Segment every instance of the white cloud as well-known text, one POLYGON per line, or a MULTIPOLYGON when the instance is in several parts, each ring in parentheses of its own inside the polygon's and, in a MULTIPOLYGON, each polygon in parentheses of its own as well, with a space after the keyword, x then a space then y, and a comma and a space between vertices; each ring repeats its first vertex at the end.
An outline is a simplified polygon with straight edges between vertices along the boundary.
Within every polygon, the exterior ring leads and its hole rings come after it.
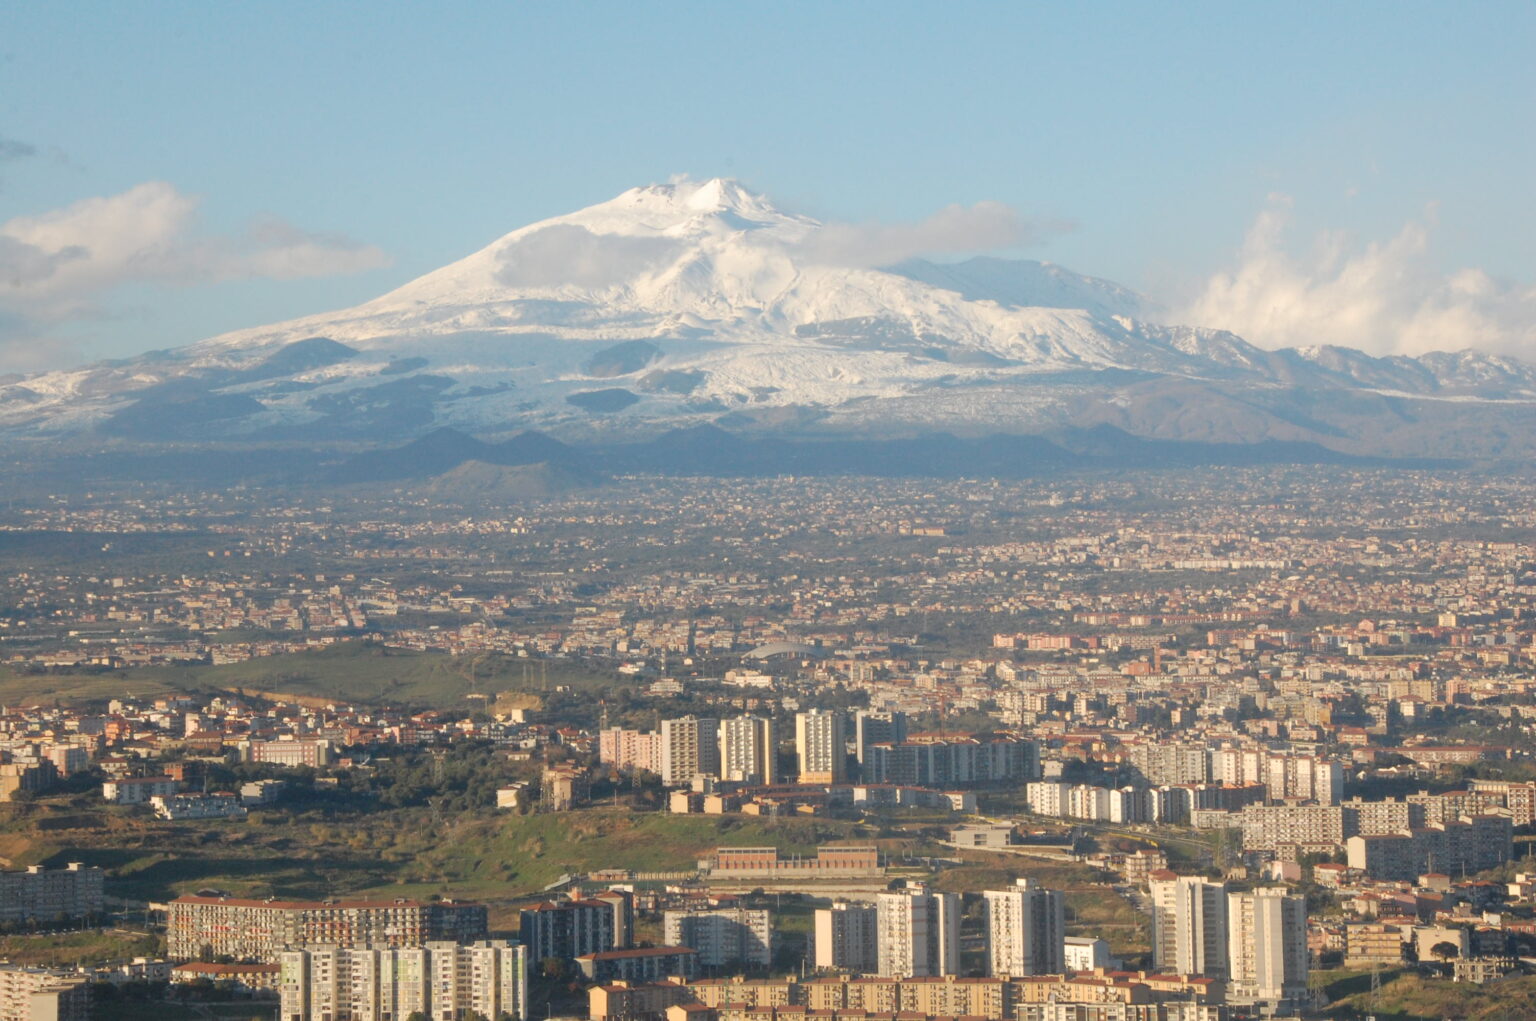
POLYGON ((350 273, 383 266, 389 261, 381 250, 339 237, 307 233, 276 218, 260 219, 239 235, 225 236, 197 232, 198 197, 184 194, 165 182, 146 182, 115 196, 89 198, 38 216, 14 218, 0 225, 0 300, 48 313, 67 314, 69 309, 123 283, 156 282, 181 285, 247 278, 289 279, 350 273))
POLYGON ((509 287, 551 287, 569 284, 598 290, 624 282, 660 265, 680 250, 679 243, 670 238, 599 235, 579 225, 555 224, 530 233, 505 247, 498 255, 498 279, 509 287))
POLYGON ((17 217, 0 224, 0 347, 10 365, 32 360, 46 346, 49 329, 74 319, 107 317, 102 305, 116 287, 144 283, 184 286, 240 279, 291 279, 354 273, 388 264, 388 258, 380 249, 336 236, 308 233, 277 218, 258 219, 237 235, 203 233, 198 222, 200 198, 182 193, 166 182, 146 182, 117 195, 88 198, 40 215, 17 217))
POLYGON ((1478 268, 1463 269, 1447 275, 1436 269, 1430 255, 1433 209, 1423 222, 1409 222, 1392 238, 1359 246, 1341 232, 1320 233, 1307 256, 1291 255, 1285 244, 1291 226, 1290 199, 1274 195, 1248 233, 1236 268, 1213 275, 1179 318, 1196 325, 1227 329, 1265 348, 1331 344, 1356 348, 1379 355, 1453 351, 1469 348, 1530 358, 1536 354, 1536 288, 1500 282, 1478 268))
MULTIPOLYGON (((809 263, 850 267, 874 267, 892 265, 915 256, 990 251, 1032 242, 1049 233, 1070 228, 1065 224, 1026 220, 1013 208, 998 202, 984 201, 970 207, 951 205, 919 222, 902 224, 832 222, 818 226, 789 247, 788 255, 809 263)), ((671 238, 596 234, 580 225, 556 224, 527 234, 498 253, 498 279, 512 287, 550 287, 570 284, 595 289, 616 285, 663 266, 681 251, 681 243, 671 238)))
POLYGON ((809 233, 797 249, 797 254, 808 261, 837 266, 864 267, 888 266, 916 256, 986 252, 1032 243, 1046 236, 1071 229, 1070 223, 1028 220, 1012 207, 996 201, 981 201, 972 206, 950 205, 916 223, 829 223, 809 233))

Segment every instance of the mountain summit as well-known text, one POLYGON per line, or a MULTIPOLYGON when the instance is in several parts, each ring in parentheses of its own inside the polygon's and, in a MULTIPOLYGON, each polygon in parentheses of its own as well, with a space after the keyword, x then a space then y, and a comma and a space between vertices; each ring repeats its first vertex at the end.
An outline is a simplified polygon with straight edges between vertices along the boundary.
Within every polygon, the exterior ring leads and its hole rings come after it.
POLYGON ((786 211, 729 179, 635 187, 604 203, 519 228, 466 257, 354 308, 226 334, 188 347, 0 384, 0 430, 35 435, 96 433, 153 440, 396 440, 448 427, 491 437, 535 427, 570 440, 643 434, 709 423, 742 430, 825 436, 1040 432, 1066 424, 1105 425, 1166 439, 1311 441, 1350 452, 1423 453, 1422 425, 1444 438, 1446 421, 1469 422, 1452 445, 1491 455, 1528 449, 1530 428, 1506 430, 1503 449, 1488 450, 1488 422, 1531 419, 1536 370, 1518 361, 1469 353, 1381 359, 1335 347, 1266 352, 1222 331, 1159 323, 1156 306, 1123 287, 1043 263, 986 258, 948 264, 893 256, 881 267, 880 250, 851 252, 840 229, 786 211))

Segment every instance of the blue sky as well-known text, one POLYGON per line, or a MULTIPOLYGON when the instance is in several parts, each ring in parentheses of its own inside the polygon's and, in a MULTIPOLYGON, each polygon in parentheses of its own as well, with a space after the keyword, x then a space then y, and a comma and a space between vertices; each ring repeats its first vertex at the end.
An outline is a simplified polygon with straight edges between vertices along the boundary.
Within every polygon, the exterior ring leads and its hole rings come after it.
POLYGON ((951 203, 1004 202, 1026 215, 1075 225, 1010 254, 1055 262, 1148 291, 1181 313, 1276 346, 1315 334, 1382 351, 1468 342, 1527 355, 1536 271, 1536 60, 1536 4, 1128 4, 886 3, 312 4, 91 3, 11 5, 0 18, 0 270, 0 373, 183 344, 218 332, 356 303, 471 251, 510 229, 676 174, 736 177, 788 207, 830 220, 898 222, 920 219, 951 203), (149 257, 131 250, 133 235, 155 241, 149 257))

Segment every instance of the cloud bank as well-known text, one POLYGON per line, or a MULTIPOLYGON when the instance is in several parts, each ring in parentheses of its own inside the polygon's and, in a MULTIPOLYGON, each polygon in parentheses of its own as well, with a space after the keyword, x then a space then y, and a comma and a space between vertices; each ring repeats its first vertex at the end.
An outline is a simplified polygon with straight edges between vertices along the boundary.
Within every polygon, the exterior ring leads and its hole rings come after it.
POLYGON ((1285 196, 1274 196, 1248 232, 1236 268, 1214 274, 1178 318, 1198 325, 1231 330, 1260 347, 1273 348, 1329 344, 1352 347, 1378 355, 1412 355, 1469 348, 1536 359, 1536 287, 1500 282, 1481 269, 1469 268, 1446 274, 1434 267, 1430 253, 1432 217, 1406 224, 1393 238, 1358 246, 1340 231, 1320 234, 1308 255, 1292 255, 1285 246, 1291 227, 1291 201, 1285 196))
POLYGON ((918 256, 985 252, 1035 243, 1051 235, 1071 229, 1070 223, 1027 219, 1011 206, 995 201, 981 201, 972 206, 950 205, 915 223, 828 223, 809 233, 794 254, 808 261, 826 265, 869 268, 887 266, 918 256))
MULTIPOLYGON (((1031 243, 1071 227, 1067 223, 1029 220, 1004 203, 984 201, 969 207, 953 204, 920 221, 911 223, 826 223, 809 230, 803 238, 790 244, 771 243, 791 258, 803 263, 851 268, 886 267, 917 256, 984 252, 1031 243)), ((572 285, 593 289, 615 286, 664 266, 683 251, 683 243, 671 238, 599 234, 579 225, 555 224, 525 235, 498 253, 498 281, 510 287, 553 287, 572 285)))
POLYGON ((354 273, 385 265, 390 261, 382 250, 341 237, 307 232, 276 218, 261 218, 236 235, 202 233, 197 222, 200 198, 182 193, 166 182, 146 182, 117 195, 88 198, 37 216, 17 217, 0 224, 0 356, 13 365, 46 363, 36 349, 53 327, 74 319, 106 317, 102 302, 119 286, 147 283, 186 286, 242 279, 291 279, 354 273))
POLYGON ((551 287, 570 285, 599 289, 619 284, 661 265, 680 251, 680 243, 670 238, 597 234, 579 225, 555 224, 525 235, 499 252, 498 281, 509 287, 551 287))

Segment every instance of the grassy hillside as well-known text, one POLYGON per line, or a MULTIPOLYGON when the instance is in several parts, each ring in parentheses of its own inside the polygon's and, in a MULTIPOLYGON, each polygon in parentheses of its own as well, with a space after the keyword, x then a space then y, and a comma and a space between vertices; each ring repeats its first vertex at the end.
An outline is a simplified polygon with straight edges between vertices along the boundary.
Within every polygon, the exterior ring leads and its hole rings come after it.
POLYGON ((181 685, 146 671, 130 671, 72 674, 48 674, 20 672, 0 665, 0 702, 9 705, 50 704, 76 704, 109 700, 113 698, 155 696, 188 690, 181 685))
POLYGON ((1314 977, 1331 1001, 1325 1015, 1334 1018, 1360 1018, 1373 1014, 1381 1021, 1441 1021, 1446 1018, 1461 1021, 1500 1021, 1506 1018, 1532 1017, 1532 1004, 1536 1002, 1536 976, 1514 977, 1480 986, 1453 982, 1449 979, 1425 977, 1412 972, 1389 970, 1382 971, 1380 993, 1374 998, 1370 992, 1370 975, 1368 971, 1342 970, 1319 973, 1314 977))
POLYGON ((83 931, 0 936, 0 958, 18 965, 56 967, 113 963, 140 956, 159 956, 164 954, 164 940, 157 935, 120 929, 91 929, 83 931))

